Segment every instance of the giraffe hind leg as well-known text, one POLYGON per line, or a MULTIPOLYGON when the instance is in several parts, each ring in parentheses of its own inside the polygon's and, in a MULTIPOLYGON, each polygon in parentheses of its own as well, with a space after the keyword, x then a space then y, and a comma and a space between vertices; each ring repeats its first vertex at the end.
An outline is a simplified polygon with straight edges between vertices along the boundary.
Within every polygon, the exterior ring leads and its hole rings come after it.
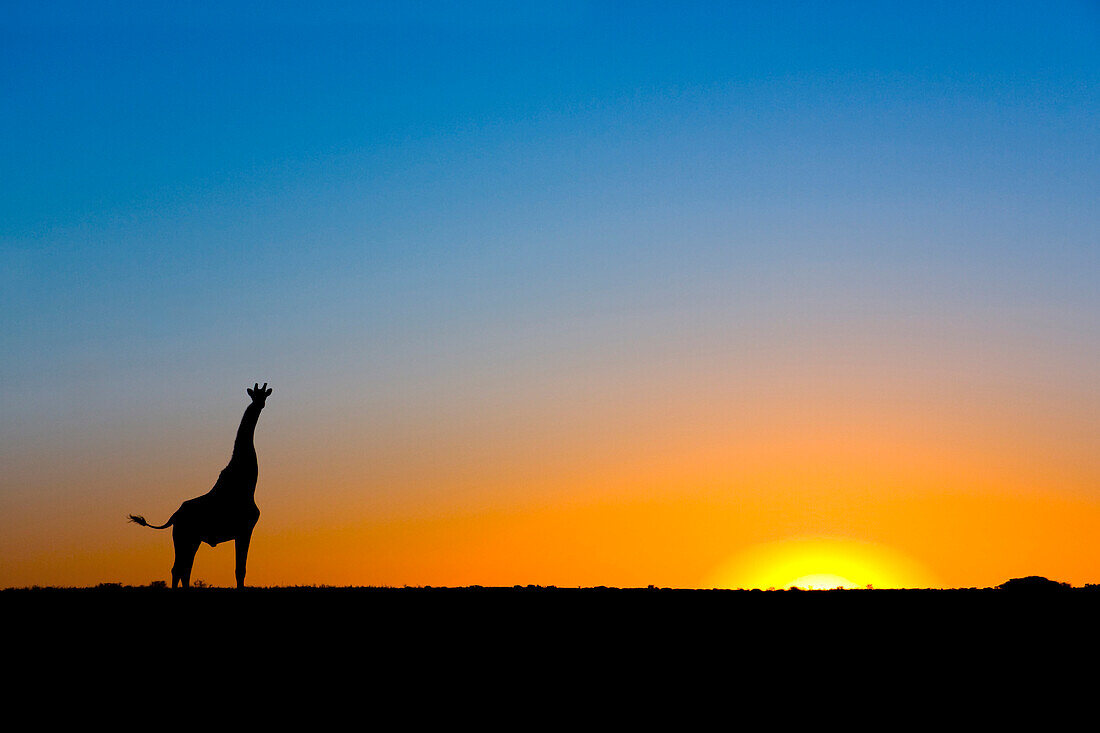
POLYGON ((177 587, 177 584, 182 583, 183 588, 188 588, 190 584, 190 577, 195 555, 200 544, 198 539, 174 534, 175 562, 172 570, 173 588, 177 587))

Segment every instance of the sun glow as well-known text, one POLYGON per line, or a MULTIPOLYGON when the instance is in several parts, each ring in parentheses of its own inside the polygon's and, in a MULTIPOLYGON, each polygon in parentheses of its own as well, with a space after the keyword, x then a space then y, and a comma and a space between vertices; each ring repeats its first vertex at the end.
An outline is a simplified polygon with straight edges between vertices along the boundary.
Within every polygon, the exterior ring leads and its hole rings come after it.
POLYGON ((794 580, 785 587, 794 587, 805 590, 824 590, 840 588, 848 589, 860 587, 848 579, 838 575, 823 573, 803 576, 794 580))
POLYGON ((897 552, 876 544, 837 538, 812 538, 791 540, 754 547, 721 568, 712 578, 711 587, 777 589, 796 587, 808 590, 873 587, 878 588, 921 587, 936 587, 936 583, 927 570, 914 561, 897 552))

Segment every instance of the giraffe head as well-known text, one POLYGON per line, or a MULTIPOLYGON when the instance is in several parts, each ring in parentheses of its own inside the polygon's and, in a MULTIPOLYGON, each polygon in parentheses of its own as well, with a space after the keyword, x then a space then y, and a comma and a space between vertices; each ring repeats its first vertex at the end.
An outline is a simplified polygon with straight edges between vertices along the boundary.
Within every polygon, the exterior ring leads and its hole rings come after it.
POLYGON ((247 394, 251 397, 254 404, 258 404, 261 408, 265 405, 267 397, 272 393, 272 390, 267 388, 267 383, 264 383, 262 389, 257 382, 253 388, 246 389, 247 394))

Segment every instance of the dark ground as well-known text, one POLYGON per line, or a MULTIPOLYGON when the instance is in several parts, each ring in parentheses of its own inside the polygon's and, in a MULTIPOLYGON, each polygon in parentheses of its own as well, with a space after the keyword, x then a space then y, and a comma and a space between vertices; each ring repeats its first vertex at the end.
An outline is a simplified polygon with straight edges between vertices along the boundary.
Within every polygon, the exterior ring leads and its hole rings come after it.
POLYGON ((746 647, 755 644, 811 650, 856 642, 897 644, 944 635, 981 639, 1007 633, 1018 639, 1038 631, 1051 638, 1077 625, 1091 626, 1098 617, 1100 594, 1096 588, 1026 589, 771 591, 525 587, 505 588, 352 588, 314 587, 229 589, 215 588, 172 589, 107 585, 94 588, 0 589, 0 613, 26 629, 48 626, 53 633, 78 638, 104 634, 137 635, 155 645, 168 625, 180 634, 207 637, 242 635, 258 645, 271 635, 295 636, 334 643, 363 642, 378 648, 436 644, 460 647, 590 643, 624 645, 643 648, 648 644, 716 644, 728 639, 746 647))
POLYGON ((651 706, 679 705, 679 730, 698 710, 764 707, 779 717, 824 704, 823 714, 850 715, 887 701, 901 722, 913 706, 965 699, 972 706, 1010 705, 1029 696, 1036 686, 1071 672, 1077 682, 1092 680, 1100 593, 1092 589, 994 590, 727 591, 656 589, 478 588, 370 588, 172 589, 110 586, 85 589, 10 589, 0 591, 6 666, 27 691, 89 689, 109 709, 170 694, 192 714, 206 714, 208 696, 245 700, 266 710, 309 703, 323 709, 399 708, 407 724, 423 715, 494 717, 519 707, 521 718, 503 718, 508 727, 520 727, 590 702, 627 706, 635 717, 651 706))

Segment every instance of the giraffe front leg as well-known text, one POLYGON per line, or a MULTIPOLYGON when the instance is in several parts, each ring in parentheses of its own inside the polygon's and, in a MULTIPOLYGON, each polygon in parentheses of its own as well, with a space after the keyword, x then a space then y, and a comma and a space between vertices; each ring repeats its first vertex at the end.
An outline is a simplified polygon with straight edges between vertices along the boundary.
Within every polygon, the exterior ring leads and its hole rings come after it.
POLYGON ((235 539, 236 565, 235 573, 236 577, 237 588, 245 588, 244 583, 246 572, 246 564, 251 535, 251 528, 248 533, 238 537, 235 539))

